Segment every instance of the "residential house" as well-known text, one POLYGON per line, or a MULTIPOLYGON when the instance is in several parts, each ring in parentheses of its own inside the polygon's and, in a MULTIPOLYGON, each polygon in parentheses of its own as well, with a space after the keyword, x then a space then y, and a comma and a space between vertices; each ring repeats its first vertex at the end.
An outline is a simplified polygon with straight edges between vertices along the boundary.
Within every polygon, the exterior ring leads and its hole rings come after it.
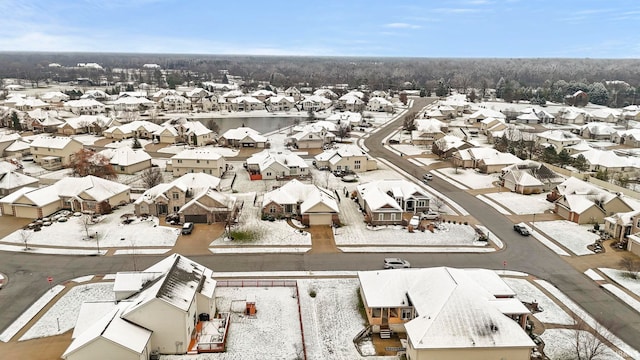
POLYGON ((48 170, 56 170, 70 165, 77 152, 83 148, 83 144, 77 140, 69 137, 53 136, 38 136, 30 143, 30 152, 33 156, 34 162, 48 170))
POLYGON ((370 98, 366 105, 366 111, 387 112, 392 112, 393 110, 393 105, 390 101, 385 98, 379 97, 374 97, 370 98))
POLYGON ((189 222, 198 223, 205 223, 209 224, 216 223, 233 224, 238 214, 241 203, 233 196, 219 192, 213 189, 208 190, 194 195, 192 199, 179 209, 178 214, 179 214, 181 223, 189 222))
POLYGON ((588 119, 588 113, 581 109, 570 107, 572 108, 565 108, 559 111, 555 118, 556 118, 556 123, 561 124, 584 124, 588 119))
POLYGON ((69 111, 77 115, 96 115, 102 113, 104 113, 106 108, 105 105, 98 101, 93 99, 81 99, 79 100, 71 100, 64 103, 64 108, 69 111))
POLYGON ((347 111, 355 112, 359 112, 364 110, 366 105, 361 99, 361 97, 359 97, 352 92, 346 94, 339 98, 336 107, 340 109, 343 109, 347 111))
POLYGON ((200 172, 198 173, 190 173, 183 175, 169 183, 161 183, 147 190, 134 202, 135 214, 139 216, 146 214, 157 216, 161 216, 173 213, 178 213, 183 206, 192 200, 197 196, 212 190, 220 191, 220 178, 200 172))
POLYGON ((617 241, 627 242, 629 235, 637 233, 633 231, 637 229, 637 224, 640 219, 640 209, 628 212, 620 213, 616 213, 608 217, 604 217, 604 223, 603 230, 607 233, 609 237, 617 241))
POLYGON ((89 133, 93 132, 102 134, 102 132, 112 121, 112 119, 103 115, 81 115, 77 117, 65 119, 65 122, 57 126, 57 132, 65 136, 89 133))
MULTIPOLYGON (((13 105, 17 110, 26 111, 31 111, 37 109, 51 108, 51 104, 45 102, 39 99, 32 97, 18 97, 13 105)), ((5 100, 5 104, 8 105, 7 103, 5 100)))
POLYGON ((538 137, 537 142, 539 146, 547 146, 552 145, 558 153, 566 146, 574 145, 579 143, 583 140, 580 137, 568 131, 564 130, 550 130, 535 134, 538 137))
POLYGON ((575 106, 579 107, 583 107, 587 105, 589 101, 589 95, 585 92, 581 90, 577 90, 574 94, 568 95, 565 96, 564 100, 567 105, 575 106))
POLYGON ((159 102, 161 108, 167 111, 176 112, 181 112, 190 111, 192 108, 191 104, 191 100, 190 100, 183 96, 179 95, 168 95, 160 99, 159 102))
POLYGON ((205 108, 204 104, 205 100, 211 97, 211 94, 206 90, 202 88, 195 88, 191 90, 186 92, 185 92, 184 96, 191 101, 192 107, 195 108, 203 109, 205 108))
POLYGON ((43 101, 49 104, 55 105, 59 105, 66 101, 70 100, 69 96, 59 91, 55 91, 51 92, 47 92, 41 95, 40 98, 43 101))
MULTIPOLYGON (((325 144, 329 144, 335 141, 336 135, 325 127, 321 126, 312 126, 316 124, 309 124, 309 126, 302 127, 294 134, 286 139, 286 144, 297 149, 305 149, 322 148, 325 144)), ((332 122, 332 128, 337 128, 332 122)))
POLYGON ((264 110, 265 106, 264 102, 254 97, 250 96, 241 96, 229 100, 230 104, 230 110, 235 111, 245 111, 264 110))
POLYGON ((151 99, 155 102, 160 102, 164 97, 169 96, 180 96, 180 94, 177 90, 173 89, 160 89, 151 95, 151 99))
POLYGON ((619 144, 627 145, 634 148, 640 148, 640 128, 634 128, 632 129, 624 130, 620 130, 616 132, 616 133, 612 135, 612 141, 619 144))
POLYGON ((16 191, 24 187, 38 187, 38 179, 21 173, 17 171, 13 170, 4 170, 0 169, 0 197, 3 197, 16 191))
POLYGON ((539 162, 529 160, 525 160, 516 164, 503 168, 501 178, 503 186, 514 192, 525 194, 535 194, 544 192, 552 189, 565 180, 565 178, 556 173, 544 164, 539 162))
POLYGON ((413 145, 420 146, 432 146, 435 141, 445 136, 448 131, 448 125, 441 121, 434 118, 428 119, 418 119, 414 120, 414 125, 416 129, 411 132, 411 141, 413 145))
POLYGON ((506 119, 506 116, 502 113, 501 112, 490 109, 483 108, 478 110, 469 116, 467 121, 471 123, 478 123, 485 119, 489 118, 502 119, 506 119))
POLYGON ((329 122, 335 123, 336 127, 329 131, 337 130, 339 126, 340 127, 350 126, 352 127, 365 126, 369 126, 369 125, 360 113, 354 112, 337 112, 326 117, 324 121, 329 122))
POLYGON ((592 184, 583 181, 573 177, 571 177, 557 186, 549 196, 551 199, 555 199, 555 213, 567 220, 580 224, 602 223, 605 217, 611 216, 616 213, 621 213, 633 211, 634 209, 631 202, 626 200, 621 194, 613 194, 592 184))
POLYGON ((592 148, 590 149, 570 156, 575 159, 581 155, 585 158, 588 166, 588 170, 593 172, 602 171, 606 171, 610 174, 617 173, 628 173, 635 172, 639 166, 640 162, 637 158, 632 158, 620 156, 611 150, 601 150, 592 148))
POLYGON ((23 187, 0 200, 3 215, 34 219, 48 216, 59 210, 64 209, 73 211, 90 212, 100 214, 110 212, 112 207, 130 203, 130 187, 116 182, 92 176, 86 176, 80 178, 70 177, 63 178, 52 185, 41 188, 23 187))
POLYGON ((294 86, 288 88, 284 91, 285 97, 289 97, 293 98, 294 102, 294 103, 299 101, 302 97, 302 95, 299 89, 298 89, 294 86))
POLYGON ((134 112, 142 112, 155 107, 156 103, 144 97, 126 96, 128 97, 121 97, 116 100, 112 103, 113 108, 117 111, 134 112))
POLYGON ((300 156, 292 153, 279 153, 270 152, 266 149, 249 157, 246 162, 246 166, 251 180, 262 180, 285 179, 310 175, 309 166, 300 156))
POLYGON ((191 351, 198 353, 200 348, 198 338, 198 322, 203 318, 212 318, 216 313, 215 294, 216 282, 212 277, 212 270, 179 254, 173 254, 141 272, 120 272, 116 274, 114 285, 115 302, 111 301, 111 307, 97 303, 83 303, 73 336, 73 340, 61 357, 66 360, 104 359, 145 360, 161 354, 185 354, 191 351), (107 309, 102 311, 103 315, 92 310, 98 308, 107 309))
POLYGON ((40 109, 35 109, 27 112, 27 119, 24 120, 27 122, 27 128, 32 130, 37 133, 42 132, 54 133, 59 125, 64 124, 64 121, 57 111, 51 111, 40 109))
POLYGON ((302 106, 302 110, 307 111, 320 111, 328 109, 332 105, 333 101, 323 96, 317 95, 310 95, 312 96, 307 96, 301 101, 302 106))
POLYGON ((188 173, 196 173, 200 172, 219 177, 222 177, 228 167, 224 157, 210 148, 190 148, 182 151, 171 157, 166 166, 166 170, 172 172, 174 177, 178 177, 188 173))
POLYGON ((0 133, 0 155, 1 157, 5 157, 4 153, 8 147, 12 145, 14 143, 19 140, 23 140, 19 133, 15 132, 9 133, 5 132, 1 132, 3 133, 0 133))
POLYGON ((327 99, 334 100, 338 98, 338 96, 336 93, 329 89, 324 88, 322 89, 318 89, 313 92, 313 95, 323 97, 327 99))
POLYGON ((294 217, 299 216, 301 223, 312 226, 317 225, 325 225, 340 224, 338 204, 332 192, 329 190, 321 188, 312 184, 306 184, 294 179, 280 187, 264 194, 262 204, 262 212, 263 216, 283 217, 294 217))
POLYGON ((277 95, 272 91, 267 90, 263 89, 259 89, 261 90, 257 90, 252 93, 251 92, 251 96, 257 99, 262 102, 264 102, 271 97, 277 95))
POLYGON ((220 145, 230 147, 246 147, 263 148, 267 147, 268 140, 257 131, 248 127, 238 127, 240 128, 230 129, 223 133, 218 140, 220 145))
POLYGON ((123 174, 133 174, 152 167, 151 157, 148 153, 141 149, 133 149, 127 146, 126 146, 113 149, 111 148, 98 152, 102 155, 109 159, 109 161, 116 173, 123 174))
POLYGON ((591 122, 584 125, 580 127, 580 135, 584 138, 595 140, 611 141, 614 134, 618 131, 608 123, 598 122, 591 122))
POLYGON ((615 109, 605 108, 600 108, 593 110, 589 111, 588 118, 592 121, 602 122, 609 123, 613 123, 615 124, 618 120, 622 118, 622 114, 619 110, 615 109))
POLYGON ((406 355, 409 360, 432 359, 498 359, 529 360, 535 344, 524 329, 530 312, 517 298, 515 293, 494 271, 482 269, 460 269, 440 267, 431 268, 358 272, 360 293, 369 325, 381 335, 389 330, 406 333, 407 340, 406 355))
POLYGON ((82 99, 91 99, 99 101, 105 101, 110 99, 111 97, 110 95, 103 91, 98 89, 91 89, 93 90, 88 90, 79 98, 82 99))
POLYGON ((465 140, 464 140, 459 137, 451 135, 445 135, 439 139, 434 142, 432 148, 432 152, 439 155, 441 159, 446 159, 451 158, 456 151, 463 150, 474 146, 474 145, 465 140))
POLYGON ((375 181, 363 184, 357 186, 357 199, 360 206, 366 215, 366 221, 373 225, 393 225, 402 224, 404 213, 415 213, 428 211, 431 197, 428 193, 414 183, 401 179, 391 179, 375 181))
POLYGON ((282 96, 278 95, 279 96, 275 96, 269 97, 266 101, 268 105, 268 111, 289 111, 295 107, 296 101, 293 97, 286 96, 282 96))
POLYGON ((145 120, 136 120, 131 122, 120 125, 113 126, 103 132, 103 135, 107 138, 118 140, 121 140, 135 137, 141 139, 152 139, 155 132, 163 128, 159 125, 145 120))
POLYGON ((465 168, 475 168, 484 173, 493 173, 500 172, 505 167, 523 161, 513 154, 500 152, 492 148, 478 147, 474 147, 456 151, 452 154, 452 159, 454 166, 465 168))
POLYGON ((371 159, 365 151, 355 145, 344 144, 333 149, 329 149, 315 156, 315 165, 319 168, 326 168, 332 171, 343 171, 364 172, 377 169, 377 163, 375 159, 371 159))

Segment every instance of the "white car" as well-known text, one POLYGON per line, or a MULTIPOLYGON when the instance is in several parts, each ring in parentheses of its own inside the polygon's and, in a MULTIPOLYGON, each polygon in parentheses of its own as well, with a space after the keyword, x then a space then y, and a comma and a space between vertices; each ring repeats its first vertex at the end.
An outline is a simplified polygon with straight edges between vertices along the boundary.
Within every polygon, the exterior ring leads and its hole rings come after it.
POLYGON ((419 226, 421 219, 419 216, 414 216, 410 219, 409 224, 410 225, 414 227, 414 228, 419 226))
POLYGON ((426 212, 422 212, 420 215, 420 219, 434 220, 439 218, 440 216, 441 215, 437 212, 430 210, 426 212))
POLYGON ((410 268, 411 266, 409 262, 405 260, 398 258, 385 258, 384 261, 384 269, 395 269, 410 268))

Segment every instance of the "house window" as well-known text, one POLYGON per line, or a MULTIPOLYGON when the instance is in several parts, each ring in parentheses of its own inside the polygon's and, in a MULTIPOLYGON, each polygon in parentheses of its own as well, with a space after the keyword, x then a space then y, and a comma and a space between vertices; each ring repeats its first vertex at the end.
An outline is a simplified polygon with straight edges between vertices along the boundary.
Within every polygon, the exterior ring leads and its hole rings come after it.
POLYGON ((313 137, 310 133, 309 138, 309 139, 313 139, 311 138, 313 137))
POLYGON ((175 199, 179 199, 179 193, 175 192, 173 193, 172 194, 172 198, 175 199))
POLYGON ((271 172, 267 172, 266 175, 267 176, 272 176, 271 172))
POLYGON ((177 160, 178 163, 182 163, 182 160, 180 159, 177 160))
POLYGON ((396 318, 398 317, 398 313, 397 308, 390 308, 389 311, 389 317, 396 318))
POLYGON ((426 205, 426 201, 422 200, 419 200, 417 201, 418 207, 425 207, 426 205))
POLYGON ((198 163, 199 165, 200 161, 199 159, 195 161, 197 162, 195 163, 198 163))
POLYGON ((173 206, 173 212, 176 213, 180 210, 180 206, 173 206))
POLYGON ((372 308, 372 318, 380 318, 382 314, 381 308, 372 308))
POLYGON ((409 308, 403 308, 401 312, 401 319, 404 320, 409 320, 413 318, 413 309, 409 308))
POLYGON ((391 221, 395 221, 396 219, 396 213, 391 213, 390 215, 390 219, 391 221))
POLYGON ((378 220, 380 221, 384 221, 384 213, 379 213, 378 216, 378 220))
POLYGON ((354 169, 360 169, 361 167, 361 161, 359 160, 355 160, 354 163, 354 169))
POLYGON ((272 213, 276 213, 277 211, 276 206, 273 206, 273 205, 269 208, 269 212, 272 213))

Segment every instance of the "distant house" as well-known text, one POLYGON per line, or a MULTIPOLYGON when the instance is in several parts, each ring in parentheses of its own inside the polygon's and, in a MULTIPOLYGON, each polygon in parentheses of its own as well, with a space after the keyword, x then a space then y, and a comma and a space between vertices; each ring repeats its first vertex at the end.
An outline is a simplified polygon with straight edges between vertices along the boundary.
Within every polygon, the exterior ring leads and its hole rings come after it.
POLYGON ((71 98, 69 96, 63 93, 58 91, 53 91, 55 92, 49 92, 45 93, 40 96, 40 99, 47 103, 52 104, 58 105, 65 101, 67 101, 71 98))
POLYGON ((591 122, 584 125, 580 128, 580 135, 584 138, 595 140, 603 140, 610 141, 617 132, 617 129, 611 126, 611 124, 600 122, 591 122))
POLYGON ((460 150, 453 154, 452 159, 455 166, 459 166, 465 168, 477 168, 479 171, 487 174, 500 172, 504 167, 521 162, 521 159, 510 153, 503 153, 491 148, 477 147, 460 150))
POLYGON ((373 225, 391 225, 402 224, 404 213, 416 213, 430 210, 429 205, 431 197, 423 190, 414 183, 404 180, 379 180, 356 186, 357 190, 358 202, 366 215, 368 222, 373 225))
POLYGON ((469 116, 467 121, 471 123, 478 123, 485 119, 489 118, 502 119, 506 119, 506 116, 502 113, 501 112, 489 109, 484 109, 484 108, 478 110, 469 116))
POLYGON ((291 153, 280 153, 270 152, 266 149, 258 153, 254 154, 246 160, 247 167, 251 180, 284 179, 309 175, 309 165, 298 155, 291 153))
POLYGON ((640 210, 636 210, 628 212, 618 213, 604 218, 604 224, 603 229, 609 236, 615 240, 623 242, 627 242, 630 235, 638 233, 638 220, 640 220, 640 210))
POLYGON ((535 345, 524 329, 530 312, 516 297, 515 293, 494 271, 482 269, 459 269, 440 267, 434 268, 358 272, 360 292, 368 322, 374 332, 382 335, 391 331, 406 333, 407 340, 406 349, 407 359, 498 359, 529 360, 535 345))
POLYGON ((179 95, 168 95, 160 99, 159 103, 162 109, 169 111, 176 112, 182 112, 191 110, 192 106, 191 105, 191 100, 183 96, 179 95))
POLYGON ((601 150, 592 148, 590 149, 570 156, 575 159, 581 155, 585 158, 589 171, 606 171, 611 174, 616 173, 631 173, 636 171, 639 162, 634 160, 634 159, 617 155, 613 150, 601 150))
POLYGON ((252 92, 251 96, 257 99, 262 102, 263 102, 273 96, 277 95, 273 92, 268 90, 262 89, 252 92))
POLYGON ((636 210, 626 201, 622 195, 611 193, 592 184, 583 181, 573 177, 571 177, 559 185, 552 191, 551 198, 558 198, 555 202, 555 212, 565 219, 579 224, 602 223, 605 217, 610 216, 616 213, 622 213, 636 210))
POLYGON ((112 103, 114 110, 119 111, 138 112, 142 112, 147 110, 156 106, 156 103, 144 97, 138 97, 128 96, 126 97, 121 97, 116 100, 112 103))
POLYGON ((470 142, 464 140, 459 137, 451 135, 445 135, 434 142, 432 146, 432 152, 440 157, 440 158, 445 159, 451 158, 456 151, 458 151, 473 147, 473 144, 469 143, 470 142))
POLYGON ((306 184, 294 179, 280 187, 264 194, 262 204, 262 216, 286 217, 299 216, 302 223, 306 225, 325 225, 340 224, 338 204, 332 192, 326 189, 321 188, 311 184, 306 184))
POLYGON ((558 153, 566 146, 574 145, 579 143, 583 140, 580 137, 568 131, 564 130, 550 130, 535 134, 537 137, 537 143, 539 146, 552 145, 558 153))
POLYGON ((617 133, 612 135, 612 141, 617 143, 627 145, 636 148, 640 148, 640 129, 634 128, 635 129, 624 130, 620 130, 616 132, 617 133))
POLYGON ((296 102, 299 101, 302 97, 300 90, 293 86, 288 88, 284 91, 285 96, 293 98, 295 103, 296 102))
POLYGON ((89 133, 97 133, 101 134, 104 129, 112 123, 112 119, 103 115, 81 115, 77 117, 65 119, 65 122, 57 126, 57 132, 64 135, 73 135, 89 133))
POLYGON ((16 191, 24 187, 37 187, 39 179, 21 173, 13 170, 7 171, 0 169, 0 197, 3 197, 16 191))
POLYGON ((241 97, 236 97, 229 100, 230 104, 230 110, 235 111, 244 111, 265 110, 265 103, 257 98, 250 96, 239 96, 241 97))
POLYGON ((246 147, 263 148, 267 147, 267 138, 263 136, 257 131, 248 127, 238 127, 240 128, 230 129, 223 133, 218 140, 220 145, 230 147, 246 147))
POLYGON ((103 135, 107 138, 118 140, 126 139, 136 137, 140 139, 152 139, 155 132, 162 128, 161 126, 146 120, 137 120, 120 125, 110 127, 109 129, 103 131, 103 135))
POLYGON ((190 148, 182 151, 170 158, 166 165, 166 171, 172 171, 174 177, 178 177, 188 173, 196 173, 201 172, 218 177, 222 177, 228 167, 224 157, 210 148, 190 148))
POLYGON ((448 125, 441 121, 434 118, 430 119, 416 119, 414 122, 416 129, 411 132, 411 141, 413 145, 431 147, 435 141, 445 136, 448 131, 448 125))
POLYGON ((570 95, 566 95, 564 99, 565 103, 565 104, 578 107, 583 107, 587 105, 589 101, 589 95, 585 92, 581 90, 579 90, 574 93, 570 95))
POLYGON ((307 111, 321 111, 327 109, 331 106, 333 102, 325 97, 318 95, 311 95, 313 96, 308 96, 304 98, 301 102, 302 106, 302 110, 307 111))
POLYGON ((106 108, 105 105, 100 102, 93 99, 81 99, 79 100, 71 100, 64 103, 64 108, 73 113, 77 115, 96 115, 102 113, 104 113, 106 108))
POLYGON ((348 111, 355 112, 359 112, 365 109, 366 104, 362 101, 360 97, 352 93, 348 93, 339 98, 336 106, 341 109, 348 111))
POLYGON ((46 169, 51 170, 56 170, 70 165, 76 153, 83 148, 83 144, 75 139, 67 137, 38 136, 30 143, 30 152, 33 156, 34 162, 46 169))
POLYGON ((151 157, 148 153, 141 149, 133 149, 127 146, 114 149, 106 149, 98 153, 103 155, 109 159, 109 161, 116 173, 125 174, 133 174, 149 168, 152 166, 151 157))
POLYGON ((285 96, 271 96, 266 101, 269 107, 269 111, 289 111, 295 107, 296 101, 293 97, 285 96))
POLYGON ((375 159, 371 159, 366 152, 354 145, 341 145, 336 148, 327 150, 315 156, 315 165, 319 168, 326 168, 332 171, 343 171, 364 172, 377 169, 377 163, 375 159))
POLYGON ((576 108, 570 107, 572 108, 566 108, 559 111, 555 118, 557 124, 584 124, 588 119, 588 113, 582 109, 576 108))
POLYGON ((91 212, 98 214, 110 212, 112 207, 130 203, 130 187, 116 182, 92 176, 87 176, 80 178, 66 177, 52 185, 40 188, 23 187, 0 200, 3 215, 34 219, 48 216, 61 209, 67 209, 73 211, 91 212))
POLYGON ((563 182, 565 178, 555 172, 542 163, 526 160, 510 166, 503 168, 501 178, 503 186, 514 192, 525 194, 536 194, 551 190, 559 184, 563 182))
POLYGON ((393 110, 393 104, 388 100, 384 98, 380 97, 372 97, 368 102, 366 105, 366 110, 370 111, 383 112, 392 112, 393 110))
POLYGON ((208 319, 214 317, 216 313, 215 294, 216 282, 212 277, 212 270, 179 254, 173 254, 142 271, 117 273, 114 282, 114 296, 117 300, 107 303, 86 302, 82 305, 79 318, 72 336, 73 340, 61 357, 66 360, 77 360, 96 359, 96 354, 102 354, 101 358, 107 358, 127 360, 144 360, 152 358, 152 354, 185 354, 190 351, 198 352, 198 341, 191 341, 202 316, 208 319))

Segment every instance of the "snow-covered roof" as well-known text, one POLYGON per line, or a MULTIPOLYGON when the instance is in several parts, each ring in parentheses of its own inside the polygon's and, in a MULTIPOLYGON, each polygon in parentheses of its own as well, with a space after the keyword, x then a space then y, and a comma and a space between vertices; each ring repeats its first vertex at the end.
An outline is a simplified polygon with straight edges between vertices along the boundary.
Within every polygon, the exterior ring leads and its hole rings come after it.
POLYGON ((338 162, 341 158, 350 157, 360 157, 364 156, 368 158, 367 153, 357 146, 352 144, 344 144, 334 149, 330 149, 323 152, 315 156, 315 159, 319 161, 331 161, 338 162))
POLYGON ((591 148, 578 154, 571 155, 575 158, 581 155, 586 159, 587 163, 593 166, 598 165, 607 168, 618 168, 629 167, 633 165, 633 163, 630 158, 618 156, 614 151, 608 150, 600 150, 591 148))
POLYGON ((17 133, 0 133, 0 143, 11 142, 13 142, 21 138, 20 134, 16 132, 17 133))
POLYGON ((578 142, 582 140, 580 137, 568 131, 564 130, 550 130, 539 133, 536 133, 537 137, 548 140, 557 141, 561 142, 566 141, 578 142))
POLYGON ((358 185, 357 190, 360 195, 372 211, 379 211, 386 209, 397 211, 402 210, 396 199, 399 198, 406 200, 414 198, 430 199, 428 193, 414 183, 403 179, 384 179, 370 182, 358 185))
POLYGON ((596 135, 610 135, 616 133, 617 130, 608 123, 595 122, 591 122, 580 127, 583 131, 587 129, 588 129, 591 134, 596 135))
POLYGON ((325 121, 329 121, 338 123, 343 124, 358 124, 362 122, 362 114, 355 112, 351 112, 345 111, 347 112, 340 112, 332 114, 325 119, 325 121))
POLYGON ((470 119, 483 119, 491 117, 499 119, 503 119, 507 117, 502 113, 501 112, 490 109, 483 108, 478 110, 469 116, 470 119))
POLYGON ((110 159, 110 164, 120 166, 127 166, 140 163, 151 159, 151 156, 145 151, 141 149, 133 149, 127 146, 115 148, 109 148, 104 150, 99 153, 110 159))
POLYGON ((185 133, 190 134, 192 134, 198 136, 213 133, 213 131, 209 129, 203 124, 199 121, 187 121, 180 125, 186 129, 185 133))
POLYGON ((331 104, 332 102, 331 100, 326 98, 326 97, 319 95, 312 95, 310 96, 306 96, 303 101, 303 103, 306 102, 316 103, 327 104, 331 104))
POLYGON ((163 128, 159 125, 145 120, 137 120, 121 125, 112 127, 104 131, 103 133, 108 134, 112 133, 117 130, 121 131, 124 134, 131 134, 139 130, 143 130, 152 133, 163 128))
POLYGON ((86 195, 97 202, 105 201, 116 195, 129 191, 130 187, 127 185, 90 175, 83 177, 65 177, 52 185, 57 191, 57 195, 63 197, 78 197, 86 199, 86 195))
POLYGON ((85 127, 95 125, 105 126, 109 125, 112 121, 112 119, 106 116, 102 115, 80 115, 82 116, 71 118, 65 119, 65 122, 59 125, 58 127, 63 127, 66 125, 68 125, 75 129, 79 129, 85 127))
POLYGON ((221 211, 226 212, 232 210, 237 202, 237 198, 233 196, 219 192, 213 189, 208 189, 208 190, 200 193, 180 208, 178 212, 182 212, 195 205, 209 212, 214 212, 221 211), (212 200, 220 206, 210 206, 212 200))
POLYGON ((331 192, 331 191, 318 187, 312 184, 305 184, 295 179, 288 182, 279 188, 268 192, 264 194, 262 205, 263 207, 272 202, 279 204, 300 204, 301 211, 304 207, 303 213, 310 208, 314 206, 319 202, 323 203, 335 212, 339 211, 337 203, 331 192), (319 192, 324 194, 315 194, 319 192))
POLYGON ((13 171, 9 171, 7 172, 0 172, 0 189, 9 190, 24 186, 31 185, 37 185, 39 179, 13 171))
POLYGON ((74 142, 80 145, 83 145, 75 139, 69 137, 59 136, 38 136, 31 142, 30 147, 37 147, 59 149, 63 149, 69 145, 69 144, 74 142))
POLYGON ((443 267, 434 268, 391 270, 358 272, 362 293, 368 307, 375 308, 414 307, 417 313, 417 317, 404 324, 408 337, 415 349, 426 348, 438 349, 449 348, 507 347, 531 347, 535 345, 517 322, 506 316, 498 309, 506 309, 511 314, 529 314, 525 306, 512 301, 506 306, 505 301, 497 296, 512 296, 513 292, 506 289, 506 285, 495 285, 502 281, 494 272, 475 269, 458 269, 443 267))
POLYGON ((240 140, 245 139, 247 136, 257 142, 265 142, 267 141, 266 137, 262 136, 259 132, 251 128, 247 127, 237 127, 239 128, 230 129, 225 132, 222 136, 226 139, 233 140, 240 140))
POLYGON ((467 144, 464 140, 456 136, 450 135, 445 135, 445 136, 439 139, 438 140, 438 147, 439 147, 441 151, 447 151, 451 149, 458 148, 467 144))
POLYGON ((428 133, 435 133, 442 132, 442 128, 448 126, 443 122, 436 119, 415 119, 414 123, 416 130, 428 133))
POLYGON ((238 96, 240 97, 236 97, 230 100, 231 103, 243 103, 241 102, 249 103, 253 103, 255 104, 262 103, 262 101, 252 96, 238 96))
POLYGON ((169 196, 165 192, 175 187, 184 192, 190 191, 195 195, 208 191, 210 189, 218 189, 220 182, 220 178, 204 173, 188 173, 168 183, 159 184, 145 191, 134 203, 137 204, 144 202, 150 203, 161 197, 165 199, 169 199, 169 196))
POLYGON ((183 160, 187 159, 196 160, 211 160, 216 161, 224 157, 217 152, 213 149, 209 148, 188 148, 178 153, 171 157, 171 159, 179 159, 183 160))
POLYGON ((285 167, 290 168, 296 167, 297 168, 307 168, 310 166, 301 157, 293 153, 288 152, 284 153, 278 152, 270 152, 266 149, 249 157, 246 162, 249 165, 258 165, 261 172, 270 167, 274 163, 278 163, 285 167))
POLYGON ((78 100, 71 100, 64 103, 64 107, 67 108, 104 108, 104 104, 93 99, 82 99, 78 100))
POLYGON ((24 196, 28 205, 32 204, 39 207, 47 205, 60 200, 57 189, 52 185, 41 188, 29 187, 30 186, 23 187, 12 193, 0 199, 0 202, 10 204, 22 204, 22 202, 18 203, 17 201, 24 196))
POLYGON ((327 97, 331 97, 336 98, 337 96, 337 94, 331 90, 329 89, 318 89, 313 92, 313 95, 322 97, 326 98, 327 97))
POLYGON ((155 104, 155 102, 142 97, 126 96, 128 97, 121 97, 114 101, 113 104, 116 105, 141 105, 150 106, 155 104))

